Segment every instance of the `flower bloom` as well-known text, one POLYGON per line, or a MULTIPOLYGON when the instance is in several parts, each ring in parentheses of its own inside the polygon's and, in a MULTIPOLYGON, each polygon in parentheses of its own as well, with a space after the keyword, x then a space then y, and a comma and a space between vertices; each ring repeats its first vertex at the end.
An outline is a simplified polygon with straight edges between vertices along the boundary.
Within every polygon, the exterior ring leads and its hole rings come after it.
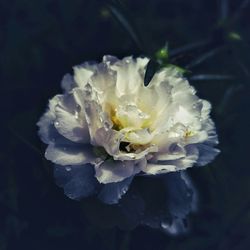
POLYGON ((87 196, 96 192, 97 183, 108 184, 106 188, 101 190, 99 195, 103 197, 118 188, 120 193, 116 201, 125 193, 134 176, 140 173, 154 175, 183 170, 194 165, 204 165, 212 161, 220 150, 213 148, 218 142, 214 124, 209 115, 211 107, 209 102, 198 98, 195 94, 195 90, 181 74, 174 68, 164 68, 154 75, 148 86, 144 86, 144 79, 148 58, 137 58, 127 57, 121 60, 111 56, 105 56, 100 64, 86 63, 73 67, 74 72, 73 76, 66 74, 61 82, 65 94, 57 95, 50 100, 48 109, 38 123, 40 137, 48 146, 44 157, 56 164, 55 173, 59 185, 64 187, 65 193, 72 198, 77 198, 87 196))

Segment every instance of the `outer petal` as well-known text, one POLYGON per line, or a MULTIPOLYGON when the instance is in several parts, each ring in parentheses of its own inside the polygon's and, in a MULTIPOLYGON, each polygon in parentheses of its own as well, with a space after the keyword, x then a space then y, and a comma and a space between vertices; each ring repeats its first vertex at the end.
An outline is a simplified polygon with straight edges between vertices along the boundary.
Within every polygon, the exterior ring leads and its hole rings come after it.
POLYGON ((111 183, 104 185, 101 191, 98 196, 99 199, 105 203, 110 204, 114 204, 118 203, 120 198, 126 193, 132 181, 134 176, 130 176, 132 177, 127 178, 120 182, 115 183, 111 183))
POLYGON ((196 202, 195 198, 196 196, 194 187, 191 184, 186 174, 185 176, 183 172, 181 173, 170 173, 163 176, 164 183, 166 187, 167 199, 167 206, 169 211, 172 216, 172 222, 168 224, 169 223, 162 223, 162 229, 167 232, 173 235, 186 232, 188 228, 184 220, 187 216, 196 206, 196 202))
POLYGON ((47 148, 45 154, 46 159, 51 161, 57 164, 65 166, 70 165, 80 165, 93 162, 94 161, 96 157, 90 146, 85 146, 74 144, 61 144, 51 143, 47 148))
POLYGON ((125 179, 134 175, 140 171, 139 167, 137 166, 135 161, 120 161, 108 160, 98 167, 96 167, 96 177, 100 183, 104 183, 105 184, 115 182, 120 182, 125 179))
POLYGON ((117 72, 117 74, 116 93, 118 97, 125 95, 137 93, 138 89, 143 86, 143 81, 145 72, 145 68, 149 60, 148 58, 142 58, 134 59, 131 57, 127 57, 122 60, 118 61, 109 67, 113 70, 117 72))
POLYGON ((181 145, 175 142, 171 144, 162 152, 156 153, 154 157, 155 160, 159 161, 176 160, 186 156, 186 152, 185 148, 181 145))
POLYGON ((76 88, 76 84, 73 77, 71 76, 73 75, 67 74, 65 75, 64 75, 61 82, 61 86, 62 88, 65 92, 66 93, 70 92, 75 86, 76 88))
POLYGON ((193 166, 196 162, 199 156, 199 152, 195 145, 189 145, 185 147, 186 152, 185 156, 179 159, 175 160, 169 160, 152 163, 149 162, 142 170, 144 172, 148 174, 160 174, 182 170, 193 166))
POLYGON ((82 88, 88 83, 90 78, 93 74, 96 68, 96 64, 84 63, 85 64, 75 66, 73 67, 74 73, 74 80, 76 84, 76 86, 82 88))
POLYGON ((194 145, 189 145, 185 147, 186 152, 186 156, 180 159, 173 161, 166 161, 169 163, 175 164, 176 166, 176 171, 183 170, 193 166, 196 163, 199 156, 199 152, 196 146, 194 145))
POLYGON ((176 167, 175 165, 165 164, 151 163, 147 163, 147 165, 141 170, 144 172, 151 175, 161 174, 165 173, 172 172, 176 171, 176 167))
POLYGON ((165 184, 168 197, 168 202, 167 204, 172 215, 176 217, 183 218, 191 211, 192 205, 192 198, 193 192, 191 188, 187 184, 181 172, 174 172, 176 173, 171 173, 167 174, 162 177, 164 180, 164 184, 165 184))
POLYGON ((56 95, 56 96, 52 98, 49 102, 48 109, 45 113, 40 119, 37 124, 37 125, 39 128, 39 129, 38 133, 41 139, 44 143, 49 144, 50 142, 54 142, 57 137, 58 137, 58 133, 54 126, 55 116, 55 108, 58 103, 62 97, 62 95, 56 95))
POLYGON ((82 198, 87 197, 95 193, 98 186, 98 182, 97 181, 94 177, 94 170, 92 166, 88 164, 87 165, 73 166, 61 166, 55 165, 54 170, 54 176, 56 180, 57 185, 63 188, 64 190, 65 195, 72 199, 77 199, 77 200, 82 198))
POLYGON ((88 143, 90 139, 89 136, 88 126, 86 121, 82 103, 77 103, 76 96, 75 98, 76 92, 74 91, 73 93, 66 95, 63 96, 55 108, 55 113, 56 117, 55 122, 54 124, 59 133, 68 139, 75 142, 88 143))
POLYGON ((220 150, 212 147, 212 146, 204 144, 198 144, 197 147, 199 151, 199 157, 197 161, 196 165, 201 166, 203 166, 211 162, 220 152, 220 150))
POLYGON ((96 135, 96 131, 100 128, 104 126, 111 126, 111 124, 108 124, 105 118, 106 118, 101 106, 99 103, 97 92, 94 90, 90 84, 86 84, 84 88, 83 94, 84 104, 84 110, 86 119, 89 129, 90 137, 92 146, 93 145, 98 145, 96 135))
POLYGON ((103 63, 100 64, 96 65, 96 69, 94 73, 90 78, 89 82, 94 89, 99 93, 99 97, 103 100, 106 96, 109 89, 112 89, 114 92, 116 80, 116 72, 109 68, 107 64, 103 63))

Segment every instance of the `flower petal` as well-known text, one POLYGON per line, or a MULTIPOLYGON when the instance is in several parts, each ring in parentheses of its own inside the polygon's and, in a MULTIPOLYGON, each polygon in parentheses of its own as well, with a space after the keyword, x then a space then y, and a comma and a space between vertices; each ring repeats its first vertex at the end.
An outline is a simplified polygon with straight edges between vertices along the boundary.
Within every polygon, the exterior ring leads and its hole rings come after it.
POLYGON ((166 173, 176 171, 176 167, 175 165, 171 165, 154 163, 147 163, 147 165, 141 170, 144 172, 148 174, 152 174, 153 175, 166 173))
POLYGON ((49 102, 48 109, 45 113, 40 119, 37 124, 37 125, 39 128, 39 129, 38 133, 41 139, 44 143, 48 144, 55 141, 56 137, 58 137, 58 133, 54 126, 55 116, 55 108, 58 103, 62 97, 62 95, 56 95, 56 96, 52 98, 49 102))
POLYGON ((55 112, 56 118, 54 124, 59 133, 68 139, 75 142, 88 143, 89 143, 90 139, 89 134, 88 127, 83 109, 82 104, 78 104, 75 96, 76 92, 74 91, 73 93, 66 95, 63 96, 55 108, 55 112))
POLYGON ((81 165, 86 163, 90 163, 94 161, 96 157, 91 147, 90 146, 86 147, 88 146, 79 145, 71 143, 67 144, 63 144, 51 143, 47 148, 45 154, 46 159, 51 161, 57 164, 65 166, 68 165, 81 165))
POLYGON ((127 178, 120 182, 113 183, 109 183, 103 186, 102 190, 101 191, 98 196, 99 199, 105 203, 110 204, 114 204, 118 203, 120 198, 126 193, 132 181, 134 176, 130 176, 132 177, 127 178))
POLYGON ((96 177, 100 183, 104 183, 105 184, 115 182, 120 182, 125 179, 134 175, 140 171, 139 167, 137 166, 135 161, 122 161, 106 160, 103 164, 98 167, 96 167, 96 177))
POLYGON ((185 218, 185 217, 192 209, 193 192, 194 192, 193 188, 190 186, 188 186, 188 184, 185 180, 185 178, 182 172, 177 172, 173 173, 170 173, 163 176, 162 177, 164 181, 168 198, 167 206, 168 206, 171 213, 174 217, 185 218))
POLYGON ((149 60, 148 58, 140 58, 134 59, 131 57, 126 57, 122 60, 118 61, 110 66, 111 69, 117 72, 116 93, 119 98, 123 95, 133 94, 137 93, 138 89, 143 86, 143 81, 145 72, 145 68, 149 60))
POLYGON ((181 145, 175 142, 175 143, 170 144, 169 147, 165 148, 165 150, 157 153, 155 153, 154 158, 155 160, 159 161, 176 160, 186 156, 186 152, 185 148, 181 145))
POLYGON ((66 93, 70 92, 75 86, 76 88, 76 84, 73 77, 71 76, 73 75, 67 74, 65 75, 64 75, 61 82, 61 86, 62 88, 65 92, 66 93))
POLYGON ((63 166, 55 165, 54 168, 54 175, 56 182, 58 186, 63 188, 65 193, 69 198, 78 200, 82 198, 87 197, 95 193, 98 186, 98 182, 94 176, 94 169, 92 165, 86 164, 87 165, 71 166, 63 166))
POLYGON ((153 174, 153 175, 157 174, 161 174, 171 172, 173 172, 186 169, 187 168, 192 167, 196 162, 199 156, 199 152, 196 146, 194 145, 189 145, 185 147, 186 152, 185 156, 175 160, 170 160, 155 162, 148 162, 146 166, 142 169, 142 171, 148 174, 153 174))
POLYGON ((197 145, 199 152, 199 157, 197 161, 196 165, 201 166, 203 166, 211 162, 220 152, 220 150, 212 147, 212 146, 204 144, 198 144, 198 147, 197 145))
POLYGON ((96 68, 96 65, 94 64, 92 65, 88 63, 83 63, 85 64, 75 66, 73 67, 74 73, 74 80, 77 86, 78 87, 83 88, 88 82, 90 78, 93 74, 96 68))

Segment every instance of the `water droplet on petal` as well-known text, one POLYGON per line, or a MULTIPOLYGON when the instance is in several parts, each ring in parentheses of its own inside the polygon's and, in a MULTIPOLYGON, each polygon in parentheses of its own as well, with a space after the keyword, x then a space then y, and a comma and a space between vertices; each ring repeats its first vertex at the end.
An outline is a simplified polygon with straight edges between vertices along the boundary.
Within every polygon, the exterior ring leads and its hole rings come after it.
POLYGON ((74 117, 77 119, 79 119, 79 112, 77 111, 74 112, 74 117))
POLYGON ((167 222, 163 221, 161 223, 161 227, 164 229, 169 229, 170 226, 167 222))
POLYGON ((58 127, 60 125, 58 121, 55 121, 54 124, 55 127, 58 127))
POLYGON ((66 169, 65 167, 66 171, 71 171, 73 169, 70 167, 66 167, 66 169))

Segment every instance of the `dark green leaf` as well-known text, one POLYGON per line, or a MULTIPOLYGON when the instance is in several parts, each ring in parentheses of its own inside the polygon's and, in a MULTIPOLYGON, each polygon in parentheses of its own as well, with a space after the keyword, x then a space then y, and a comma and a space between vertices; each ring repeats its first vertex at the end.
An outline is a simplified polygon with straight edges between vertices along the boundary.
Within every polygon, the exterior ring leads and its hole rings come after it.
POLYGON ((160 66, 160 65, 156 60, 152 59, 148 62, 147 66, 144 79, 144 85, 147 86, 153 77, 156 71, 159 70, 160 66))

